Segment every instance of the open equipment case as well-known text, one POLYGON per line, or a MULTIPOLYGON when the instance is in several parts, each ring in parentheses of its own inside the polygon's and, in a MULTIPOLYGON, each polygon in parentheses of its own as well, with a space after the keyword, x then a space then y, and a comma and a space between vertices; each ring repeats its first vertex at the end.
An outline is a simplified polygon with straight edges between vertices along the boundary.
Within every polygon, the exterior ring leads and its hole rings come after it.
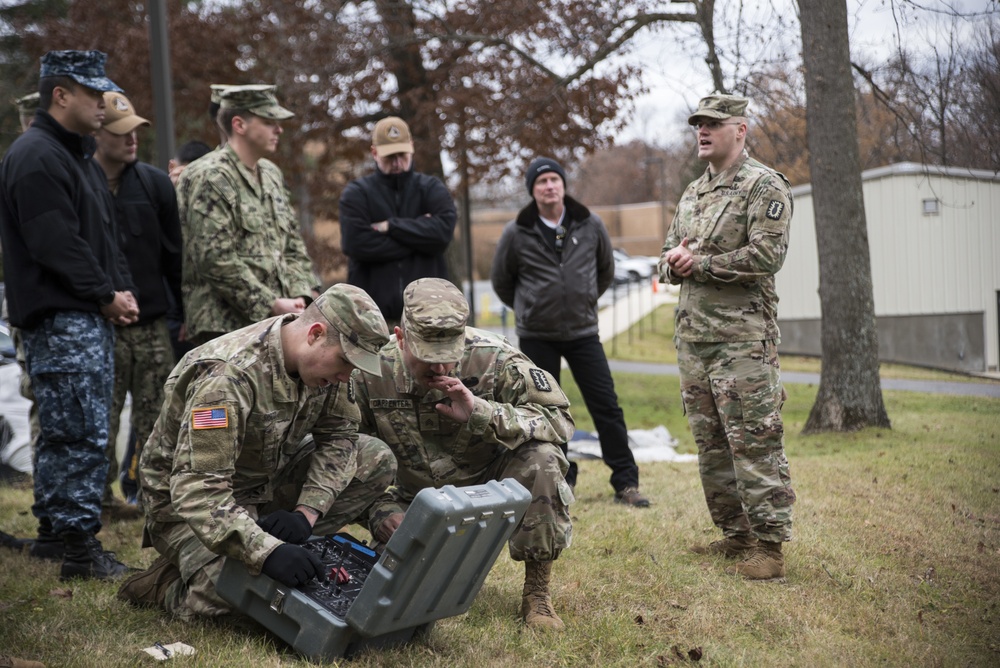
POLYGON ((467 612, 499 554, 531 502, 531 493, 515 480, 507 479, 479 485, 420 490, 410 505, 403 520, 380 555, 345 533, 311 540, 303 545, 318 556, 329 576, 325 584, 314 580, 299 588, 286 586, 263 574, 250 576, 242 562, 227 558, 216 586, 219 595, 236 609, 256 620, 302 655, 314 661, 348 658, 362 649, 396 646, 427 635, 436 620, 467 612))

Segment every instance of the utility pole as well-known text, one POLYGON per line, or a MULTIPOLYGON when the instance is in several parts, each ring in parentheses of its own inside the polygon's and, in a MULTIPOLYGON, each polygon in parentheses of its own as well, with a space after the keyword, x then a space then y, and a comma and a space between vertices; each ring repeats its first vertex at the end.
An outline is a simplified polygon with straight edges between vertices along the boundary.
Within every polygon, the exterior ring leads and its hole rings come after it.
POLYGON ((174 156, 174 121, 171 74, 170 69, 170 54, 167 24, 166 0, 151 0, 149 14, 150 50, 150 58, 152 73, 152 84, 156 124, 155 129, 156 165, 166 172, 169 160, 174 156))

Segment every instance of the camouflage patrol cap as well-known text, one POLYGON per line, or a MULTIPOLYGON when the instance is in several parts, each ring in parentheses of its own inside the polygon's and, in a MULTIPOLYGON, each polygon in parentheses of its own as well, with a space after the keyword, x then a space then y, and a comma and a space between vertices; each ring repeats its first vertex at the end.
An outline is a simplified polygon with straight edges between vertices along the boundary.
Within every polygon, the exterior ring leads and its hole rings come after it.
POLYGON ((388 329, 377 305, 365 291, 357 287, 345 284, 338 284, 329 288, 312 303, 339 333, 342 348, 347 359, 356 367, 377 376, 381 376, 378 352, 389 339, 388 329))
POLYGON ((40 100, 40 94, 36 92, 24 96, 15 100, 14 103, 17 108, 20 115, 33 115, 36 109, 38 108, 40 100))
POLYGON ((126 135, 142 125, 149 126, 150 122, 136 114, 133 106, 126 96, 120 93, 108 91, 104 93, 105 109, 105 117, 101 127, 114 135, 126 135))
POLYGON ((62 50, 58 51, 50 51, 41 58, 40 78, 56 76, 67 76, 82 85, 101 92, 108 91, 123 92, 120 88, 106 76, 104 67, 107 57, 105 53, 94 50, 85 51, 77 50, 62 50))
POLYGON ((248 90, 256 90, 264 92, 273 90, 276 86, 269 84, 253 84, 240 86, 235 84, 210 84, 210 103, 220 106, 222 98, 222 92, 231 88, 242 88, 248 90))
POLYGON ((220 105, 222 109, 243 109, 263 118, 274 120, 283 120, 294 117, 294 113, 283 107, 279 104, 275 95, 276 85, 240 85, 238 86, 229 86, 219 91, 220 105))
POLYGON ((404 291, 404 302, 401 320, 406 345, 415 358, 428 363, 450 363, 459 361, 463 357, 465 345, 465 328, 469 313, 469 306, 462 292, 452 282, 437 278, 423 278, 411 282, 404 291))
POLYGON ((748 103, 748 99, 740 96, 723 94, 713 94, 700 99, 697 110, 688 118, 689 125, 694 125, 698 118, 706 118, 718 120, 723 120, 735 116, 744 116, 748 103))
POLYGON ((372 144, 379 158, 401 153, 414 153, 411 131, 405 121, 395 116, 391 116, 382 119, 376 123, 372 138, 372 144))

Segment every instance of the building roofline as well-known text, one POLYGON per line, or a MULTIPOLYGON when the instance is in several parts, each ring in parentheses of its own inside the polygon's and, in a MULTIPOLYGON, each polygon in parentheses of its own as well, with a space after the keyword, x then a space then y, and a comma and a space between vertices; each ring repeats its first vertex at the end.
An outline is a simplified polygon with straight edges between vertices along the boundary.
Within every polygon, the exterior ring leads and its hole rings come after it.
MULTIPOLYGON (((863 182, 892 176, 915 175, 961 178, 986 181, 1000 181, 1000 171, 993 171, 949 166, 927 165, 911 162, 903 162, 863 171, 861 177, 863 182)), ((799 196, 811 193, 812 183, 796 186, 791 189, 793 196, 799 196)))

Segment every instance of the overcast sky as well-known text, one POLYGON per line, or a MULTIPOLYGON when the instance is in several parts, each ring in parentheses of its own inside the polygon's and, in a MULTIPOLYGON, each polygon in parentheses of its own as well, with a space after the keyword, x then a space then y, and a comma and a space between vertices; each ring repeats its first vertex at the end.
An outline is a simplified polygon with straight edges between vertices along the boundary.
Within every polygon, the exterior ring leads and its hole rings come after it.
MULTIPOLYGON (((664 35, 646 35, 639 38, 637 51, 631 61, 641 63, 650 92, 637 100, 632 123, 616 138, 620 144, 636 138, 658 145, 671 143, 686 130, 683 119, 688 111, 696 106, 698 99, 711 91, 712 83, 704 61, 704 48, 696 52, 689 46, 686 54, 682 45, 664 35)), ((862 54, 885 57, 897 48, 897 21, 900 28, 903 45, 909 48, 919 48, 936 34, 946 35, 950 20, 937 11, 916 12, 898 0, 847 0, 852 57, 862 54)), ((918 4, 936 11, 952 7, 963 12, 1000 12, 999 0, 914 0, 918 4)), ((771 3, 795 18, 797 12, 795 0, 754 0, 759 4, 771 3)), ((724 0, 716 3, 716 21, 717 39, 725 39, 719 35, 721 13, 734 4, 734 0, 724 0)), ((755 15, 764 21, 762 32, 766 33, 778 20, 769 15, 769 10, 755 15)), ((798 22, 791 18, 795 42, 789 52, 798 60, 798 22)), ((969 22, 964 22, 965 29, 970 29, 969 22)))

